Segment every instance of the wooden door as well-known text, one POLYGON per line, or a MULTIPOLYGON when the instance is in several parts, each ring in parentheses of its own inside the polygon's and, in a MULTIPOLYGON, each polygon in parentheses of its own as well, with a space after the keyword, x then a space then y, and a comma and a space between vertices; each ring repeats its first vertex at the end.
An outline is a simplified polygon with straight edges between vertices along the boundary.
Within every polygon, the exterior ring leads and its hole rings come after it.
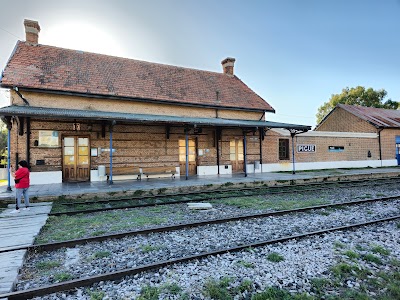
POLYGON ((232 171, 233 173, 237 172, 241 172, 244 171, 244 157, 243 152, 244 154, 243 147, 243 140, 241 139, 232 139, 230 142, 230 159, 232 166, 232 171))
POLYGON ((90 181, 90 146, 88 137, 76 136, 67 136, 63 138, 63 182, 86 181, 90 181))
MULTIPOLYGON (((191 175, 196 175, 197 173, 197 166, 196 147, 196 143, 194 139, 190 139, 188 140, 189 146, 189 153, 188 157, 189 167, 188 174, 191 175)), ((179 156, 180 174, 185 176, 186 172, 186 142, 184 139, 180 140, 179 141, 179 156)))

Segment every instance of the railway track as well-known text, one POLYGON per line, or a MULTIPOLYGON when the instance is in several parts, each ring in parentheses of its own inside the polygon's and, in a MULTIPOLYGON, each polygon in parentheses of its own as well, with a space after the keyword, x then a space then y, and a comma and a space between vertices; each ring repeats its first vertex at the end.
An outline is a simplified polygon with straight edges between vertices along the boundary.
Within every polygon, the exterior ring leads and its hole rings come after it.
MULTIPOLYGON (((205 252, 198 255, 190 255, 186 257, 172 259, 164 261, 159 264, 153 263, 142 266, 134 267, 81 279, 72 280, 68 282, 49 285, 45 287, 10 293, 6 295, 10 299, 28 299, 37 296, 43 296, 47 294, 59 291, 63 291, 80 286, 87 286, 99 281, 110 280, 117 279, 129 274, 137 274, 144 271, 151 270, 176 263, 188 261, 205 257, 212 255, 238 251, 250 247, 256 247, 280 242, 296 238, 303 238, 309 236, 340 230, 348 229, 376 223, 398 219, 397 215, 366 222, 358 223, 346 226, 341 226, 308 232, 308 233, 292 235, 243 245, 205 252)), ((72 247, 89 243, 103 241, 113 239, 120 239, 127 236, 142 235, 172 231, 215 224, 222 224, 228 222, 259 218, 264 218, 284 215, 321 209, 332 209, 339 207, 358 205, 366 203, 373 203, 379 201, 387 201, 399 199, 400 195, 397 196, 368 199, 307 207, 298 209, 246 215, 236 217, 189 223, 166 226, 133 231, 111 235, 107 235, 95 237, 49 244, 36 245, 29 247, 25 247, 10 249, 3 251, 10 251, 22 249, 26 249, 32 252, 38 253, 42 251, 50 251, 64 247, 72 247)))
POLYGON ((252 188, 230 189, 218 191, 210 191, 175 194, 152 195, 140 197, 135 197, 78 202, 66 202, 58 204, 49 215, 51 216, 72 215, 83 213, 90 213, 120 209, 147 207, 163 205, 186 203, 200 201, 206 201, 230 198, 233 197, 241 197, 261 195, 308 192, 314 192, 320 190, 325 190, 328 188, 334 188, 343 185, 348 188, 353 187, 371 186, 371 182, 376 185, 398 184, 400 179, 396 177, 391 179, 367 180, 346 181, 327 183, 316 183, 305 185, 297 185, 281 187, 260 187, 252 188), (65 211, 63 207, 94 206, 96 205, 105 205, 108 207, 68 210, 65 211), (124 202, 119 206, 114 204, 124 202))
POLYGON ((65 247, 72 247, 92 242, 98 242, 110 239, 114 239, 123 238, 129 236, 149 234, 153 233, 173 231, 182 229, 202 226, 216 224, 220 224, 235 221, 269 217, 286 215, 294 213, 312 211, 322 209, 330 209, 341 208, 345 206, 351 206, 382 201, 388 201, 400 199, 400 195, 396 195, 398 196, 384 197, 344 202, 332 204, 319 205, 300 208, 295 209, 253 214, 249 214, 232 217, 207 220, 199 222, 192 222, 166 226, 162 226, 139 230, 130 231, 113 234, 102 235, 100 236, 88 237, 60 242, 34 245, 22 247, 17 247, 0 250, 0 253, 22 250, 27 250, 33 252, 51 251, 65 247))
POLYGON ((198 260, 210 256, 220 255, 226 253, 234 253, 249 248, 255 248, 267 245, 286 242, 290 240, 297 239, 297 240, 337 231, 349 230, 361 227, 384 222, 392 221, 400 218, 400 215, 392 216, 391 217, 353 224, 349 225, 314 231, 282 237, 274 239, 270 239, 238 246, 231 247, 189 256, 172 259, 140 266, 102 274, 85 278, 77 279, 64 282, 31 289, 22 291, 18 291, 0 295, 0 298, 8 298, 9 300, 28 299, 35 297, 39 297, 54 293, 73 289, 84 286, 88 286, 98 282, 104 281, 115 280, 122 278, 129 275, 133 275, 152 270, 158 269, 175 264, 198 260))

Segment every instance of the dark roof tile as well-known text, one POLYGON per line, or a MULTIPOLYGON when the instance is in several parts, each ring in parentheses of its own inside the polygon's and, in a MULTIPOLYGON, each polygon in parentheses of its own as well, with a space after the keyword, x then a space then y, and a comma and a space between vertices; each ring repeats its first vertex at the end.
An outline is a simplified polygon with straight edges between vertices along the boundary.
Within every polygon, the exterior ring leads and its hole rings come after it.
POLYGON ((387 109, 371 107, 352 105, 339 104, 337 106, 361 118, 362 119, 371 123, 377 127, 400 127, 400 110, 387 109))
POLYGON ((17 86, 23 88, 62 91, 76 93, 88 93, 98 95, 148 99, 186 104, 195 104, 256 110, 275 111, 272 107, 239 79, 235 76, 229 76, 225 74, 166 65, 73 50, 43 45, 32 45, 19 41, 16 50, 5 68, 0 86, 7 87, 17 86))

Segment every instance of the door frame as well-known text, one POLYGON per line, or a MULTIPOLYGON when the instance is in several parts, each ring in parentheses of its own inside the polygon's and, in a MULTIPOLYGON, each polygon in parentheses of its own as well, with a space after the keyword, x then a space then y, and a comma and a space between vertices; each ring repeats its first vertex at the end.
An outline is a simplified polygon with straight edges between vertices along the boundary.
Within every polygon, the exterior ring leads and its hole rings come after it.
POLYGON ((235 141, 235 159, 233 162, 230 158, 232 157, 229 157, 231 163, 232 169, 232 173, 239 173, 244 172, 244 157, 243 160, 239 160, 239 143, 241 140, 242 148, 242 155, 244 155, 244 145, 243 138, 239 137, 234 137, 229 140, 229 156, 231 156, 231 142, 234 141, 235 141))
MULTIPOLYGON (((198 145, 198 140, 197 136, 193 136, 195 137, 189 137, 188 139, 189 143, 190 141, 194 141, 194 149, 195 161, 194 159, 195 164, 194 173, 191 174, 189 173, 190 176, 197 175, 198 157, 197 153, 198 145)), ((186 141, 185 137, 179 137, 178 140, 178 160, 179 166, 181 166, 181 163, 185 163, 187 161, 181 161, 179 157, 180 156, 179 151, 180 146, 179 145, 179 141, 181 140, 185 141, 185 145, 186 145, 186 141)), ((180 175, 185 175, 186 172, 183 172, 184 169, 180 167, 180 171, 180 175)), ((186 151, 185 149, 185 153, 186 155, 186 151)), ((190 166, 190 162, 189 160, 189 164, 190 166)), ((185 148, 186 150, 186 147, 185 148)), ((186 168, 186 165, 185 166, 186 168)))
MULTIPOLYGON (((61 152, 62 182, 86 182, 91 181, 91 142, 90 135, 88 134, 70 134, 66 133, 61 135, 61 152), (71 180, 67 181, 64 177, 64 138, 66 138, 67 137, 72 137, 75 139, 75 143, 74 148, 76 158, 75 160, 77 163, 77 157, 76 153, 77 149, 77 143, 76 145, 77 138, 88 138, 88 175, 87 180, 71 180)), ((76 163, 75 165, 75 170, 76 168, 76 163)))

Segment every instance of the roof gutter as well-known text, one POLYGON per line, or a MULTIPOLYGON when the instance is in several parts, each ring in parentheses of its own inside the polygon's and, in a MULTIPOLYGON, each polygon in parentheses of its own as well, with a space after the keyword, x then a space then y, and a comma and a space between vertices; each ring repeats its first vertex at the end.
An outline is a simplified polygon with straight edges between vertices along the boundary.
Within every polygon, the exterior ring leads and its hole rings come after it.
MULTIPOLYGON (((159 103, 168 104, 182 106, 193 107, 197 107, 217 109, 223 109, 241 111, 255 112, 259 112, 263 113, 266 112, 270 112, 275 113, 274 109, 269 110, 263 109, 245 108, 225 106, 209 105, 206 104, 184 103, 168 100, 160 100, 148 98, 141 98, 121 96, 116 96, 97 94, 83 93, 66 91, 54 90, 43 89, 27 88, 20 88, 20 89, 28 92, 47 93, 58 95, 76 96, 89 98, 106 99, 118 100, 131 101, 135 101, 149 103, 154 103, 161 104, 159 103)), ((5 88, 14 88, 11 86, 0 84, 0 87, 5 88)))
MULTIPOLYGON (((16 116, 36 118, 53 119, 61 118, 66 119, 96 120, 96 121, 113 120, 129 123, 144 124, 148 123, 159 124, 173 124, 179 126, 187 125, 208 126, 218 126, 234 128, 267 128, 283 128, 295 130, 306 131, 311 129, 311 127, 302 125, 278 123, 265 122, 245 123, 247 121, 231 123, 225 123, 213 122, 216 120, 222 121, 226 119, 214 119, 194 120, 183 118, 179 118, 179 120, 159 119, 156 118, 150 119, 145 115, 141 116, 147 118, 128 118, 121 116, 109 115, 111 116, 104 115, 82 116, 76 113, 71 113, 74 110, 62 109, 71 112, 68 114, 62 111, 52 114, 40 108, 29 107, 29 111, 3 111, 11 107, 6 107, 4 108, 0 108, 0 116, 16 116)), ((148 115, 154 117, 166 117, 164 116, 158 116, 148 115)), ((18 105, 13 108, 18 109, 18 105)), ((241 121, 239 120, 229 120, 232 121, 241 121)), ((22 110, 23 106, 20 107, 22 110)))

